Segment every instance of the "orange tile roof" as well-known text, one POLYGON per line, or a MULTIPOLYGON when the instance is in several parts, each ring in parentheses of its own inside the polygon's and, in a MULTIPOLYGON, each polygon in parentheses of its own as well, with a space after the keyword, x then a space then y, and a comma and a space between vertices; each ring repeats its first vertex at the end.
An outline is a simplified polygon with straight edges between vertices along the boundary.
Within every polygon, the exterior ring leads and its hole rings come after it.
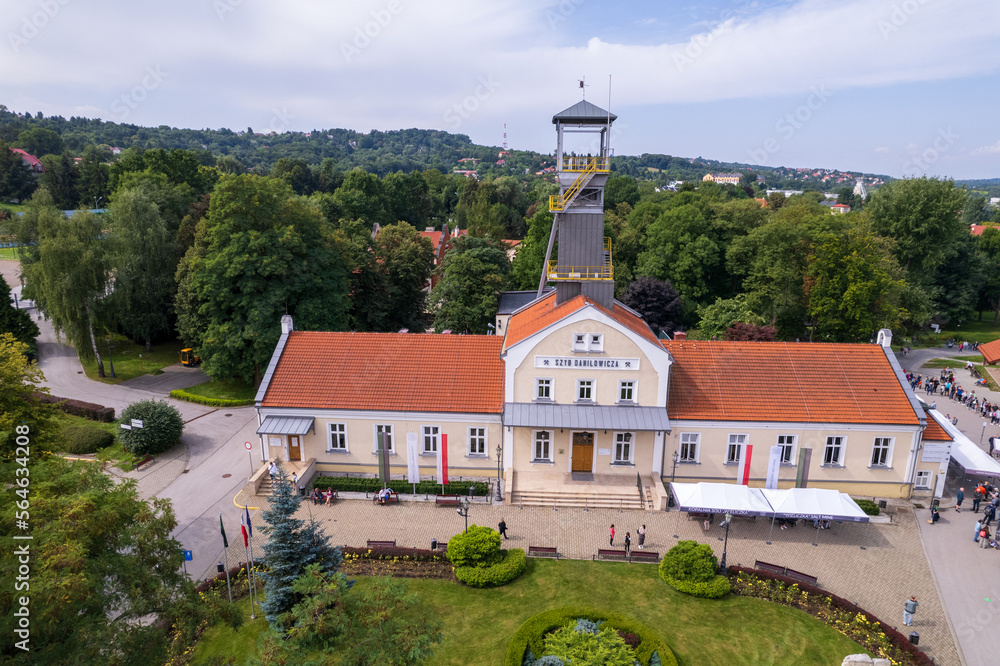
POLYGON ((927 425, 923 433, 922 439, 932 441, 953 441, 953 439, 936 419, 929 413, 927 413, 927 425))
POLYGON ((983 356, 985 364, 993 364, 1000 360, 1000 339, 979 345, 977 349, 983 356))
POLYGON ((583 295, 579 295, 561 304, 556 304, 557 291, 553 291, 513 315, 508 322, 504 343, 504 350, 589 305, 655 344, 659 342, 656 336, 642 318, 633 314, 623 306, 610 310, 583 295))
POLYGON ((856 344, 667 340, 661 342, 676 360, 671 372, 667 414, 671 419, 773 421, 828 423, 868 423, 917 425, 920 421, 881 347, 873 344, 856 344))
POLYGON ((504 372, 500 356, 502 340, 499 336, 448 335, 350 332, 314 332, 294 331, 289 335, 262 402, 264 407, 489 413, 502 413, 504 372))

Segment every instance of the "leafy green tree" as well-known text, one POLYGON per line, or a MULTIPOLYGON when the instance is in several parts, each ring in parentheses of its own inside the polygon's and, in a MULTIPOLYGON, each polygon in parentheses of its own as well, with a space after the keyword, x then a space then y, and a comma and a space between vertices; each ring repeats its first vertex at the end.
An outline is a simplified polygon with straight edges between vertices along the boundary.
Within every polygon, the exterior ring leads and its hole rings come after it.
POLYGON ((635 179, 628 176, 619 176, 610 176, 605 184, 604 195, 604 207, 605 211, 614 210, 622 203, 627 203, 630 207, 634 207, 640 200, 640 193, 635 179))
POLYGON ((989 227, 984 230, 977 243, 977 252, 981 259, 987 278, 979 297, 989 308, 994 310, 994 327, 1000 320, 1000 227, 989 227))
POLYGON ((283 157, 276 162, 269 175, 274 178, 286 180, 296 194, 305 195, 309 194, 316 189, 316 179, 308 164, 304 159, 283 157))
POLYGON ((269 508, 263 512, 262 516, 266 524, 260 530, 269 537, 264 546, 262 563, 264 570, 261 574, 265 584, 265 598, 262 608, 268 621, 273 629, 283 630, 293 625, 295 619, 292 609, 303 600, 304 593, 295 589, 294 582, 306 572, 306 567, 315 563, 318 567, 318 572, 331 573, 338 567, 342 559, 340 550, 331 546, 328 539, 314 521, 307 525, 305 521, 294 517, 302 501, 297 489, 293 486, 283 465, 279 464, 277 474, 272 477, 272 496, 268 498, 269 508))
MULTIPOLYGON (((382 293, 372 295, 384 299, 383 305, 386 309, 385 330, 393 331, 405 328, 415 331, 422 331, 424 327, 423 315, 426 302, 425 288, 432 273, 435 249, 428 238, 421 236, 417 230, 405 222, 384 226, 372 241, 376 269, 384 276, 382 293)), ((360 304, 355 301, 353 309, 357 310, 360 304)))
POLYGON ((42 386, 44 378, 36 362, 29 361, 27 357, 28 346, 9 332, 2 332, 0 336, 0 460, 13 460, 16 456, 16 439, 19 434, 29 436, 32 456, 41 456, 52 449, 59 426, 56 420, 55 409, 50 405, 39 402, 38 393, 48 393, 48 389, 42 386), (15 429, 22 428, 20 433, 15 429))
POLYGON ((394 222, 405 221, 419 230, 423 230, 430 214, 431 202, 428 183, 419 172, 412 172, 408 174, 397 172, 386 176, 383 180, 383 187, 386 198, 386 207, 391 217, 394 222))
POLYGON ((78 169, 79 178, 77 184, 80 206, 86 208, 101 208, 107 206, 110 193, 110 168, 111 154, 108 149, 92 145, 88 145, 84 150, 78 169))
MULTIPOLYGON (((28 267, 39 260, 39 227, 55 228, 65 217, 55 206, 48 190, 44 188, 38 188, 26 203, 24 215, 13 215, 0 222, 0 228, 13 242, 16 247, 16 253, 21 264, 22 274, 26 274, 28 267)), ((34 298, 30 285, 25 285, 24 298, 34 298)))
POLYGON ((154 339, 168 332, 172 305, 176 291, 175 272, 180 258, 178 245, 148 190, 144 187, 118 191, 108 211, 108 233, 106 241, 109 246, 108 266, 114 275, 113 292, 108 300, 112 315, 122 331, 132 339, 145 342, 148 352, 154 339))
POLYGON ((347 243, 306 200, 295 197, 284 181, 249 175, 224 176, 213 193, 208 213, 191 247, 177 269, 178 294, 176 303, 179 333, 205 359, 203 369, 213 377, 234 378, 257 384, 280 336, 280 318, 285 313, 292 315, 299 330, 343 330, 348 323, 350 254, 347 243))
POLYGON ((466 532, 461 532, 452 537, 448 542, 447 557, 456 567, 471 566, 477 566, 481 567, 493 565, 502 558, 500 534, 495 530, 485 526, 478 526, 474 524, 470 526, 466 532))
POLYGON ((636 273, 670 282, 678 291, 684 299, 697 303, 703 303, 724 291, 725 277, 721 270, 723 263, 723 249, 716 240, 712 227, 701 211, 694 205, 688 204, 664 213, 649 227, 644 250, 638 257, 636 273))
POLYGON ((455 332, 485 334, 496 313, 500 293, 506 288, 509 278, 510 264, 502 241, 466 236, 456 240, 452 249, 448 251, 439 272, 440 278, 431 295, 432 306, 436 309, 434 328, 438 331, 449 329, 455 332))
POLYGON ((40 331, 27 310, 16 308, 11 297, 11 290, 4 280, 0 277, 0 334, 9 333, 13 335, 16 340, 28 346, 28 355, 32 358, 35 354, 35 341, 40 331))
POLYGON ((34 126, 19 132, 16 142, 17 147, 38 158, 47 155, 60 155, 64 150, 63 140, 57 132, 42 127, 34 126))
POLYGON ((8 144, 0 139, 0 201, 8 201, 13 200, 22 201, 30 196, 36 187, 36 182, 30 170, 18 153, 14 153, 8 144))
POLYGON ((723 335, 725 331, 738 322, 757 325, 765 324, 765 319, 754 311, 750 304, 750 294, 743 293, 729 299, 717 298, 714 304, 704 306, 698 309, 700 320, 698 328, 703 335, 715 338, 723 335))
POLYGON ((537 289, 542 273, 545 256, 553 222, 553 214, 546 210, 540 210, 534 214, 528 222, 528 231, 523 241, 518 248, 511 266, 512 289, 527 290, 537 289))
POLYGON ((80 196, 77 186, 79 178, 74 160, 67 152, 60 155, 47 155, 41 158, 44 168, 39 178, 39 184, 49 190, 56 206, 64 210, 71 210, 77 208, 80 196))
POLYGON ((681 321, 683 309, 682 301, 676 289, 668 282, 649 277, 639 277, 629 285, 621 299, 623 303, 643 316, 652 330, 657 333, 662 330, 671 333, 677 328, 677 324, 681 321))
POLYGON ((394 222, 386 208, 386 203, 382 181, 375 175, 356 168, 348 173, 340 187, 333 193, 333 201, 338 206, 342 216, 351 219, 362 219, 366 221, 370 228, 377 224, 383 226, 394 222))
POLYGON ((118 437, 125 451, 138 456, 156 454, 168 450, 178 443, 183 432, 184 423, 178 409, 164 401, 144 400, 129 404, 121 413, 117 421, 118 425, 130 425, 133 420, 143 421, 142 427, 121 428, 118 432, 118 437))
POLYGON ((38 260, 22 267, 31 296, 51 320, 58 335, 62 333, 83 357, 96 357, 99 377, 104 377, 103 361, 96 342, 97 311, 107 292, 107 265, 106 250, 101 239, 102 225, 99 217, 87 211, 77 211, 67 220, 62 214, 38 216, 38 260))
MULTIPOLYGON (((170 534, 177 524, 168 499, 141 500, 134 479, 114 481, 97 466, 86 462, 71 463, 55 456, 41 460, 32 446, 30 469, 31 551, 30 591, 16 592, 13 584, 0 591, 0 626, 8 638, 0 649, 4 663, 21 664, 83 665, 120 664, 124 666, 163 663, 166 657, 166 632, 148 618, 169 611, 187 588, 181 569, 181 545, 170 534), (30 652, 14 648, 16 602, 19 596, 30 596, 30 652)), ((0 536, 7 542, 17 531, 14 512, 26 508, 13 501, 3 503, 0 536)), ((0 558, 0 575, 11 584, 18 578, 18 558, 0 558)), ((0 482, 10 487, 21 477, 18 464, 0 465, 0 482)))

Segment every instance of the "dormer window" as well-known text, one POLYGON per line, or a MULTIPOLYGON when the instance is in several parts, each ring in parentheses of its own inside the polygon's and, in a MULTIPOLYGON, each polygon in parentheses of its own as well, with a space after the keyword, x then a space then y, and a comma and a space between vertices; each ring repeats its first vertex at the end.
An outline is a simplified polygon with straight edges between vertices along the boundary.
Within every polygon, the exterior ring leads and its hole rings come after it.
POLYGON ((573 352, 603 352, 603 334, 585 333, 574 333, 573 342, 573 352))
POLYGON ((573 351, 587 351, 587 334, 582 334, 578 333, 574 334, 573 351))
POLYGON ((589 346, 588 350, 594 352, 603 352, 603 334, 589 334, 589 346))

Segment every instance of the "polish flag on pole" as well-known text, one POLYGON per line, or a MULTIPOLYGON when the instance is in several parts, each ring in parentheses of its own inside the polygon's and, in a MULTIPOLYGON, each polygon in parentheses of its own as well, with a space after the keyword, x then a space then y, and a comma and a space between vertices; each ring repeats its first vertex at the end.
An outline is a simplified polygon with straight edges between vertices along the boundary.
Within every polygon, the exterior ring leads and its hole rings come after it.
POLYGON ((748 485, 749 481, 751 459, 753 446, 750 443, 744 446, 744 454, 740 460, 738 470, 738 483, 742 485, 748 485))
POLYGON ((448 485, 448 472, 447 449, 447 434, 442 434, 437 460, 437 470, 438 482, 444 485, 448 485))

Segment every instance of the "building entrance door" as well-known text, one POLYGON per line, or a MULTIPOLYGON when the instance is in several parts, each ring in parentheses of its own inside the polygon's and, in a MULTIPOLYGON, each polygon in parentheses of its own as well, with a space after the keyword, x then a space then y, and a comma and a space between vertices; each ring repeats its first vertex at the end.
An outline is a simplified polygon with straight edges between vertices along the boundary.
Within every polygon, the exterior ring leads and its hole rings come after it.
POLYGON ((593 460, 594 434, 587 432, 578 432, 573 434, 572 465, 572 472, 592 473, 593 460))
POLYGON ((301 460, 301 455, 300 436, 289 435, 289 461, 296 461, 301 460))

